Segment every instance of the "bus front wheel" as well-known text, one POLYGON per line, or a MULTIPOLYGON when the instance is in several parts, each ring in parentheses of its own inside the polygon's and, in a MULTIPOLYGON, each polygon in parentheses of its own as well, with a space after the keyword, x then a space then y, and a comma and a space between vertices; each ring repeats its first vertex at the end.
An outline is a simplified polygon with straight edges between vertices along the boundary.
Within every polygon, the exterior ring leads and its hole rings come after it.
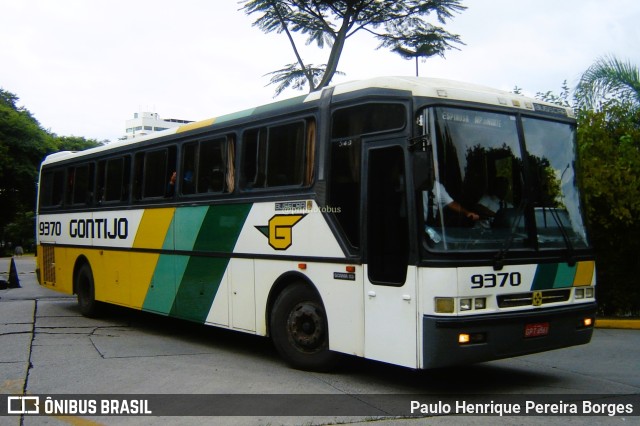
POLYGON ((91 269, 88 264, 83 264, 77 272, 75 285, 77 296, 78 305, 82 315, 88 317, 94 317, 98 315, 100 306, 98 301, 95 298, 95 290, 93 277, 91 269))
POLYGON ((332 368, 338 360, 338 354, 329 350, 328 322, 322 302, 314 289, 303 283, 296 283, 284 289, 277 298, 273 306, 270 321, 270 330, 273 343, 279 353, 292 367, 304 370, 326 371, 332 368))

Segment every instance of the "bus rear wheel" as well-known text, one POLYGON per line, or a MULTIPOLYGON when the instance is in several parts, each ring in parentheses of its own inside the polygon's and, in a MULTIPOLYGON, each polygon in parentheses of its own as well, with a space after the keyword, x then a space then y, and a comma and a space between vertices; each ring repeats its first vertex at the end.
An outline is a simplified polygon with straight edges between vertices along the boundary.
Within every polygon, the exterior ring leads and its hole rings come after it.
POLYGON ((279 353, 292 367, 304 370, 326 371, 334 367, 338 359, 338 354, 329 350, 329 341, 327 317, 322 302, 314 289, 303 283, 296 283, 284 289, 277 298, 273 306, 270 321, 270 330, 273 343, 279 353))
POLYGON ((82 315, 88 317, 94 317, 98 316, 100 308, 100 303, 95 298, 95 290, 93 277, 91 267, 87 264, 83 264, 78 271, 76 278, 75 287, 77 295, 78 306, 82 315))

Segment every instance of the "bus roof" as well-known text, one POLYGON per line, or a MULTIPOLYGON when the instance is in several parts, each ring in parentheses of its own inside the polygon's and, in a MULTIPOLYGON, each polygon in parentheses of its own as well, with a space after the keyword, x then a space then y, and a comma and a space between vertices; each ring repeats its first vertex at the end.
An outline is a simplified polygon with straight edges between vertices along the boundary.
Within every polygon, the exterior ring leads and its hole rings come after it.
MULTIPOLYGON (((367 90, 378 89, 410 93, 415 97, 420 97, 473 102, 483 104, 514 108, 520 110, 551 112, 569 117, 574 117, 573 110, 517 94, 480 85, 444 79, 401 76, 403 77, 379 77, 342 83, 332 86, 333 96, 346 96, 350 94, 367 90)), ((93 154, 126 146, 135 146, 149 141, 179 133, 184 133, 236 120, 278 111, 309 102, 320 101, 323 91, 319 91, 308 94, 196 122, 131 139, 113 142, 83 151, 67 151, 55 153, 46 157, 42 164, 52 163, 79 156, 93 154)))

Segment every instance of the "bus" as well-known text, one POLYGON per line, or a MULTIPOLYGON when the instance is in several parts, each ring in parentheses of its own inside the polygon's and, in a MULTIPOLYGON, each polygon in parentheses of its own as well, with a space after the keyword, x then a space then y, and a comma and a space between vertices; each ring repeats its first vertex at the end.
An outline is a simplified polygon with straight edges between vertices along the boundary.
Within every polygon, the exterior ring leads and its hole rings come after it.
POLYGON ((334 85, 312 93, 129 140, 118 141, 80 152, 59 152, 48 156, 41 164, 37 208, 37 262, 39 282, 45 287, 76 296, 81 314, 94 316, 105 303, 269 337, 286 362, 298 369, 325 370, 335 366, 345 354, 416 369, 424 369, 488 361, 589 343, 596 313, 594 254, 585 230, 576 164, 576 123, 573 110, 504 91, 446 80, 414 77, 382 77, 334 85))

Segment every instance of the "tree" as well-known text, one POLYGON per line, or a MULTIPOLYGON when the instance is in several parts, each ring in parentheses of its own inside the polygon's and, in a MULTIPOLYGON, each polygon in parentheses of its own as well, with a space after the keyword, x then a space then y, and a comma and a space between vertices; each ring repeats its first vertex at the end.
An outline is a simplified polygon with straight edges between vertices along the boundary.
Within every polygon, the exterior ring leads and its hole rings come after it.
POLYGON ((35 206, 38 170, 41 162, 47 154, 61 150, 80 150, 99 145, 98 141, 75 137, 60 137, 43 129, 40 124, 26 108, 18 106, 19 98, 13 93, 0 89, 0 207, 0 240, 27 245, 26 236, 33 236, 33 213, 35 206))
POLYGON ((640 249, 640 224, 637 219, 640 215, 640 108, 629 109, 629 102, 607 102, 601 111, 581 110, 578 115, 578 130, 577 135, 579 164, 582 190, 590 237, 595 248, 598 264, 598 302, 601 313, 608 315, 640 315, 640 264, 637 260, 640 249))
POLYGON ((559 105, 563 107, 573 107, 572 103, 570 99, 570 94, 571 90, 565 79, 562 85, 560 94, 558 95, 552 91, 542 92, 537 92, 535 96, 536 98, 546 102, 553 103, 559 105))
POLYGON ((40 125, 27 109, 17 106, 18 97, 11 93, 0 89, 0 205, 4 207, 0 209, 0 232, 4 233, 4 227, 15 218, 17 212, 33 209, 36 186, 37 166, 48 151, 52 151, 54 146, 52 138, 41 129, 40 125))
POLYGON ((612 99, 629 102, 636 107, 640 107, 640 72, 637 66, 628 61, 624 61, 612 56, 606 56, 600 58, 584 72, 576 89, 575 96, 578 108, 585 109, 600 110, 603 104, 612 99))
POLYGON ((271 84, 277 84, 276 96, 289 87, 300 89, 308 85, 311 92, 327 86, 337 72, 338 63, 347 39, 360 31, 367 31, 380 42, 379 48, 387 48, 405 58, 429 57, 435 55, 444 56, 445 50, 456 49, 455 44, 463 44, 458 35, 452 34, 425 20, 433 13, 440 24, 445 24, 453 15, 466 9, 459 0, 424 0, 402 1, 380 0, 241 0, 246 15, 259 14, 259 18, 253 24, 266 33, 286 33, 297 61, 271 73, 271 84), (298 32, 307 36, 307 45, 314 43, 320 48, 331 46, 327 64, 317 65, 305 63, 292 34, 298 32))

